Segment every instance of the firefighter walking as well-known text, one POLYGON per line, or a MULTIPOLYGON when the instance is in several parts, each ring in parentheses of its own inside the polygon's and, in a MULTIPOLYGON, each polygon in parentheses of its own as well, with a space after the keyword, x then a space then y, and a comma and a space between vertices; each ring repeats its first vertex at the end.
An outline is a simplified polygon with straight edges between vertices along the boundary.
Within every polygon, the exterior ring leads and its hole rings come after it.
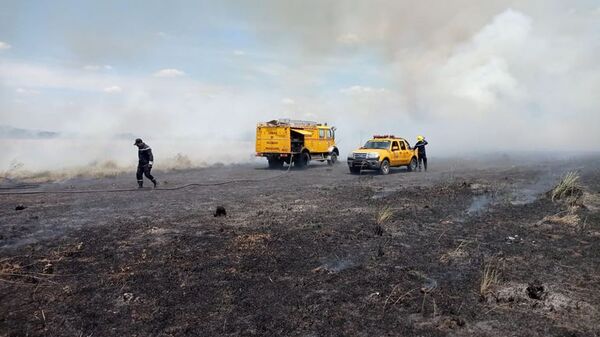
POLYGON ((153 164, 153 158, 152 149, 139 138, 138 137, 135 141, 134 145, 138 147, 138 165, 136 175, 137 180, 139 188, 143 188, 143 177, 144 175, 152 182, 154 187, 156 187, 158 183, 155 178, 151 175, 151 171, 153 164))
POLYGON ((414 147, 418 150, 418 167, 419 171, 421 171, 423 166, 425 171, 427 171, 427 158, 425 146, 429 144, 428 143, 423 136, 417 136, 417 142, 414 147))

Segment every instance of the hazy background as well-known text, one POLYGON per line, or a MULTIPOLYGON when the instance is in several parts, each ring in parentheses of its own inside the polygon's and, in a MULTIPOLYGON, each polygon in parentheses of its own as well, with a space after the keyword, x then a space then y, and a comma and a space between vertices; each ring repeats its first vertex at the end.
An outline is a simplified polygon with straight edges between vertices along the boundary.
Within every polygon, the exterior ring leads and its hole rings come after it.
POLYGON ((343 155, 375 133, 393 133, 412 140, 421 133, 430 141, 430 157, 457 153, 505 151, 513 149, 551 153, 600 149, 600 61, 600 4, 597 0, 451 1, 354 1, 350 0, 254 1, 4 1, 0 1, 0 171, 59 169, 79 166, 136 165, 137 155, 133 138, 142 136, 154 149, 157 167, 169 167, 178 158, 180 163, 244 162, 252 159, 255 123, 282 117, 328 122, 338 127, 338 140, 343 155))

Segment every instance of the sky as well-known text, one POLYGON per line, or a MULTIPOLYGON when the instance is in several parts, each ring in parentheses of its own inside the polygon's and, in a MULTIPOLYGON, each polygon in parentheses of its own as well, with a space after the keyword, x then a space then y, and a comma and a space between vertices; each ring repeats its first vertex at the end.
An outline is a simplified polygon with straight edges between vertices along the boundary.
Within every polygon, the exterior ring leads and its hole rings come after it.
MULTIPOLYGON (((506 151, 513 146, 524 151, 595 151, 600 146, 600 89, 600 3, 596 0, 450 1, 357 0, 171 1, 1 1, 0 6, 0 125, 54 131, 97 142, 94 153, 111 160, 112 136, 125 133, 171 145, 163 147, 165 156, 181 153, 197 158, 216 158, 224 151, 218 143, 241 143, 236 151, 246 159, 251 156, 256 123, 278 118, 308 119, 336 125, 338 140, 345 154, 376 133, 392 133, 412 140, 422 133, 430 142, 430 153, 436 154, 476 151, 506 151), (192 143, 203 144, 195 152, 192 143)), ((27 146, 16 146, 14 142, 2 146, 6 163, 26 156, 27 146)))

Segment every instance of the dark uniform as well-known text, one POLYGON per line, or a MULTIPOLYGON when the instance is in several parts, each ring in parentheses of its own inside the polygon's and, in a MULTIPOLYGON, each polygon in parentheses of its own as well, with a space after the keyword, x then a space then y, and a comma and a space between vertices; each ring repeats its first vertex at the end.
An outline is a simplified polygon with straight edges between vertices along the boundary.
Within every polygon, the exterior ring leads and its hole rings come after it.
POLYGON ((139 187, 142 188, 143 186, 143 174, 150 180, 151 180, 155 188, 157 186, 157 182, 155 178, 151 175, 151 171, 153 163, 153 156, 151 148, 140 139, 136 139, 135 144, 138 148, 138 165, 136 175, 139 187))
POLYGON ((423 164, 425 171, 427 171, 427 159, 425 146, 429 144, 428 143, 427 141, 423 139, 424 140, 420 140, 415 144, 415 148, 418 149, 418 154, 419 164, 418 166, 420 172, 423 164))

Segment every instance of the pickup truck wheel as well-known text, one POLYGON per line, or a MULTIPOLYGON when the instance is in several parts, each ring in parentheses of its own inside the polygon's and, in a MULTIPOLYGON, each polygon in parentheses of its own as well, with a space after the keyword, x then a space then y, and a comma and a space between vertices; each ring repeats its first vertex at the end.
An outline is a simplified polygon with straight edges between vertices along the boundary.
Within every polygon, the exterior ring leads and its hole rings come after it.
POLYGON ((296 167, 301 168, 306 168, 308 165, 310 161, 310 156, 308 152, 304 152, 300 154, 299 153, 297 160, 295 163, 296 167))
POLYGON ((408 166, 407 165, 407 170, 410 172, 415 171, 417 168, 418 162, 417 164, 417 159, 413 157, 410 162, 408 166))
POLYGON ((386 175, 389 174, 390 169, 390 165, 388 160, 386 159, 384 159, 381 164, 380 168, 380 172, 382 175, 386 175))
POLYGON ((353 174, 360 174, 361 171, 360 168, 356 167, 349 167, 350 173, 353 174))
POLYGON ((328 161, 327 160, 328 165, 332 165, 336 163, 337 161, 337 153, 334 152, 330 154, 328 161))

